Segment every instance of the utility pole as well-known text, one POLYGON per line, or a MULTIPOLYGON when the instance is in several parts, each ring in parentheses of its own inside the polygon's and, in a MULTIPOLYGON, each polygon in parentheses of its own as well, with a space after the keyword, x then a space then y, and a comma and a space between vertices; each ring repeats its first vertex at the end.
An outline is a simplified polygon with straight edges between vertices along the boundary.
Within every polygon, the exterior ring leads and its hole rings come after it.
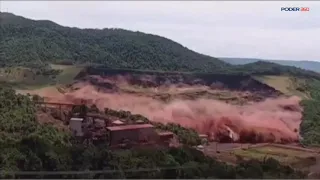
POLYGON ((216 154, 218 151, 218 142, 216 142, 216 147, 215 145, 216 150, 215 148, 216 154))
POLYGON ((61 103, 59 106, 60 115, 60 119, 63 121, 62 107, 61 103))

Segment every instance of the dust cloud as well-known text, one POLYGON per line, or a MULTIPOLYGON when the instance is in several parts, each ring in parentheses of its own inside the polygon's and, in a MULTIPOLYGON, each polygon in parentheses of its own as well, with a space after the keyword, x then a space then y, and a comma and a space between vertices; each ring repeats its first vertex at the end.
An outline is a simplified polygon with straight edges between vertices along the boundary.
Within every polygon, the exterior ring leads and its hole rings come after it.
POLYGON ((221 142, 225 141, 242 142, 274 142, 281 143, 294 142, 299 140, 299 128, 302 117, 302 109, 299 104, 300 99, 296 97, 284 98, 268 99, 262 102, 248 104, 240 106, 228 104, 221 101, 204 99, 192 100, 174 100, 168 103, 162 102, 149 97, 133 95, 134 94, 119 93, 115 92, 111 93, 99 92, 96 87, 89 85, 85 85, 77 90, 64 94, 46 94, 47 100, 53 102, 67 102, 72 103, 79 102, 80 99, 87 100, 87 104, 95 104, 99 109, 110 108, 117 110, 123 110, 130 111, 135 114, 141 114, 153 121, 165 123, 177 123, 185 127, 190 127, 203 134, 207 134, 213 139, 221 142))

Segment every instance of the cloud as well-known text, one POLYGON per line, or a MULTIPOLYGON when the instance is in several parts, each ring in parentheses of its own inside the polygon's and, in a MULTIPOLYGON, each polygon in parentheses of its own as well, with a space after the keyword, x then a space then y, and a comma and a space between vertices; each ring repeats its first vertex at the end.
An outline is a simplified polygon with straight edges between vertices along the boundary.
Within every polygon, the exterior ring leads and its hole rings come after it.
POLYGON ((320 29, 320 2, 310 2, 306 1, 294 2, 244 2, 230 2, 206 1, 198 2, 192 1, 178 2, 160 1, 162 2, 142 1, 138 2, 134 1, 126 2, 122 1, 118 2, 114 1, 90 1, 47 2, 43 1, 33 2, 10 2, 6 1, 2 3, 1 10, 15 13, 33 19, 48 19, 56 22, 62 25, 83 28, 98 28, 115 27, 155 34, 172 39, 193 50, 213 56, 220 57, 248 57, 274 59, 311 60, 320 60, 320 55, 317 50, 320 45, 320 39, 319 35, 320 29), (284 6, 289 7, 295 6, 302 7, 309 7, 311 12, 281 12, 280 8, 284 6))

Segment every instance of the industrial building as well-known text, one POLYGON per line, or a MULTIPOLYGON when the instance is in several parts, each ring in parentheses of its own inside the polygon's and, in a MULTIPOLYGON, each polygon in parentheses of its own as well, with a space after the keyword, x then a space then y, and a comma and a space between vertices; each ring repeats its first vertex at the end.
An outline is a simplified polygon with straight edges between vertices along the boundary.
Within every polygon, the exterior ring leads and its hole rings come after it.
POLYGON ((83 122, 83 118, 71 118, 69 123, 70 129, 74 134, 76 136, 80 137, 84 135, 84 134, 82 126, 83 122))
POLYGON ((169 146, 171 140, 174 134, 171 132, 157 132, 153 125, 140 122, 136 124, 127 124, 119 120, 112 121, 102 121, 96 119, 93 121, 90 120, 93 115, 90 115, 86 121, 82 118, 71 118, 69 124, 70 130, 73 132, 74 136, 84 139, 90 139, 94 141, 101 141, 102 139, 106 139, 102 141, 108 141, 108 144, 112 147, 116 147, 124 145, 128 146, 141 145, 152 145, 157 144, 163 146, 169 146), (100 124, 103 122, 106 124, 100 124))
POLYGON ((109 132, 109 140, 110 146, 112 146, 125 143, 135 144, 144 143, 154 143, 157 141, 158 137, 157 133, 156 133, 153 125, 149 124, 133 124, 131 125, 127 125, 115 126, 107 127, 107 131, 109 132))
POLYGON ((158 132, 159 139, 159 143, 165 145, 165 146, 169 146, 172 139, 173 139, 174 135, 172 132, 166 131, 164 132, 158 132))
POLYGON ((69 127, 74 136, 79 140, 90 141, 96 143, 108 141, 110 146, 115 147, 125 144, 132 145, 153 145, 157 144, 161 146, 169 146, 170 142, 174 135, 172 132, 157 132, 155 127, 151 124, 146 124, 143 120, 131 121, 123 121, 119 119, 113 119, 109 116, 97 113, 86 113, 83 115, 81 115, 77 112, 73 112, 71 111, 80 104, 53 103, 49 102, 39 102, 38 104, 46 108, 49 106, 57 106, 60 111, 61 118, 64 113, 68 112, 66 117, 64 121, 66 125, 69 125, 69 127))

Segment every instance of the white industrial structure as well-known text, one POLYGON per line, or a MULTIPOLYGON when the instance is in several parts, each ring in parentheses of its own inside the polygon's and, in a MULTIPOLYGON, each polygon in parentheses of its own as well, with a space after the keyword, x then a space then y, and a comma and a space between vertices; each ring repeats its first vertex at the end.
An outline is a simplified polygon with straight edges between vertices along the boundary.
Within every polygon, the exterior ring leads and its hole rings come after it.
POLYGON ((83 136, 84 133, 83 132, 82 126, 83 120, 83 118, 71 118, 70 121, 69 126, 71 130, 74 134, 76 136, 83 136))

